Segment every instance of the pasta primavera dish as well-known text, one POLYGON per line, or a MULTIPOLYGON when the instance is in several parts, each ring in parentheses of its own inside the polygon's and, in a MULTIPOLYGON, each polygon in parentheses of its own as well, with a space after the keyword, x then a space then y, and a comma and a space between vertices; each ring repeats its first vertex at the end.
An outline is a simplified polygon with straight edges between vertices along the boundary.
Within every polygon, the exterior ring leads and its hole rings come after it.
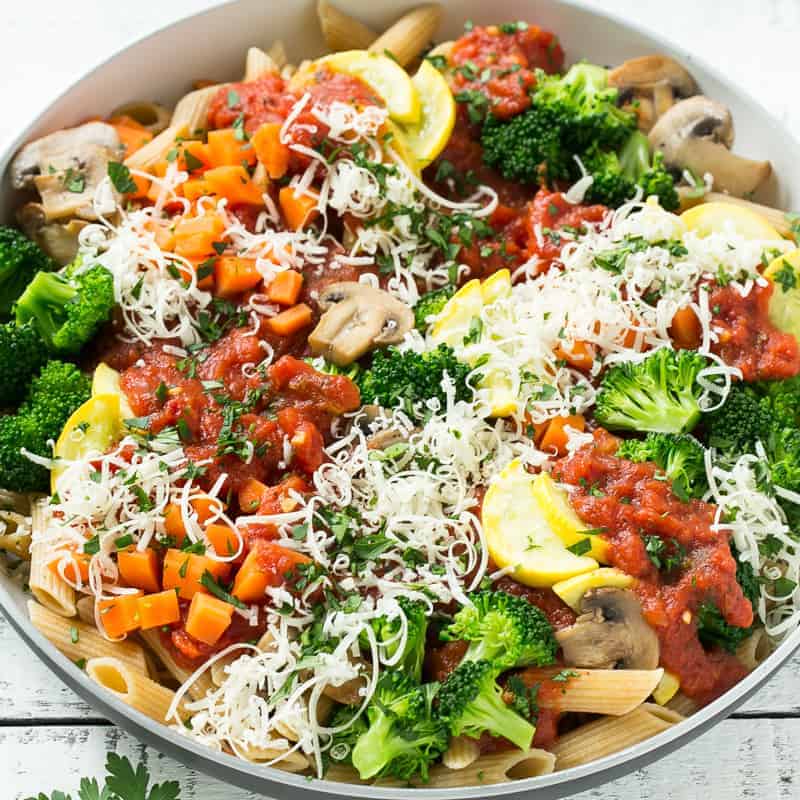
POLYGON ((172 109, 140 100, 25 144, 8 168, 19 199, 16 227, 0 227, 0 472, 3 563, 30 588, 30 622, 87 675, 135 710, 219 751, 314 778, 404 786, 468 786, 536 776, 598 759, 666 730, 741 681, 800 620, 800 256, 797 218, 751 202, 770 175, 771 164, 734 153, 731 111, 702 93, 689 71, 670 57, 650 54, 618 64, 567 63, 558 37, 530 21, 465 26, 461 38, 433 46, 441 9, 422 5, 380 35, 321 1, 318 15, 330 52, 316 60, 289 60, 281 44, 249 50, 242 82, 201 81, 172 109))

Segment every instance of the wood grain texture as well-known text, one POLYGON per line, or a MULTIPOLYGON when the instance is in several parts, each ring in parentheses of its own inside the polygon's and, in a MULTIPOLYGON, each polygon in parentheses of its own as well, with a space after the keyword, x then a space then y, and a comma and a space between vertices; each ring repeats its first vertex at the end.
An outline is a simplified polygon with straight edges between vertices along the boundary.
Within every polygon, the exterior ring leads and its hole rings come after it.
MULTIPOLYGON (((639 770, 619 780, 574 796, 571 800, 636 800, 641 797, 661 800, 741 800, 746 797, 761 800, 790 800, 797 797, 800 790, 800 772, 795 755, 800 747, 800 720, 728 720, 684 749, 643 770, 639 770)), ((43 790, 61 789, 74 792, 82 775, 101 775, 106 751, 112 750, 147 764, 155 780, 178 779, 182 784, 181 800, 255 800, 256 795, 236 789, 184 767, 144 747, 118 729, 79 725, 74 727, 0 727, 0 750, 3 754, 5 790, 4 797, 23 798, 43 790), (45 762, 49 766, 45 772, 40 768, 45 762)))

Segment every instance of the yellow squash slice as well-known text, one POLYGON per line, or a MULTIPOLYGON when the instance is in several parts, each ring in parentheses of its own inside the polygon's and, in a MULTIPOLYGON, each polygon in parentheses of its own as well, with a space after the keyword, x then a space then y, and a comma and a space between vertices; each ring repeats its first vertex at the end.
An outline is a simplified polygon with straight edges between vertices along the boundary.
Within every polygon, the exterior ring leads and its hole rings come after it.
MULTIPOLYGON (((123 425, 120 403, 120 396, 116 394, 99 394, 91 397, 74 412, 68 420, 55 445, 54 452, 55 458, 70 461, 79 459, 92 452, 104 453, 122 437, 123 425)), ((64 471, 63 467, 56 466, 51 473, 51 489, 56 492, 58 478, 64 471)))
POLYGON ((567 492, 558 486, 550 474, 544 472, 537 475, 533 483, 533 491, 549 525, 568 547, 576 545, 580 541, 588 539, 589 547, 585 554, 602 563, 608 563, 608 542, 598 535, 586 532, 587 526, 579 517, 570 504, 567 492))
POLYGON ((716 233, 724 233, 732 227, 735 232, 748 239, 780 240, 781 236, 769 222, 762 216, 746 208, 729 203, 721 202, 711 202, 694 206, 681 214, 681 219, 685 224, 688 230, 696 232, 701 237, 716 233))
POLYGON ((633 577, 615 568, 603 567, 557 583, 552 587, 554 592, 569 606, 577 613, 581 613, 581 600, 588 590, 598 588, 608 587, 626 589, 631 587, 634 583, 633 577))
POLYGON ((773 260, 764 272, 764 276, 773 281, 774 287, 769 306, 769 319, 781 331, 794 335, 800 342, 800 249, 796 249, 773 260))
POLYGON ((423 169, 434 160, 445 147, 454 127, 456 114, 455 103, 451 90, 441 73, 428 60, 423 60, 412 81, 420 101, 421 107, 420 120, 415 124, 404 128, 405 137, 409 151, 415 159, 419 169, 423 169))
POLYGON ((332 54, 321 59, 316 63, 327 65, 330 69, 357 77, 369 86, 384 100, 390 117, 396 121, 411 125, 417 124, 421 117, 421 106, 420 99, 409 75, 399 64, 387 56, 362 50, 351 50, 332 54))
POLYGON ((485 537, 489 554, 500 568, 512 568, 511 575, 520 582, 533 587, 550 587, 561 581, 597 569, 597 562, 589 557, 576 555, 568 550, 548 524, 533 491, 533 476, 528 474, 519 460, 514 460, 492 481, 484 500, 482 514, 485 537))
POLYGON ((673 698, 680 688, 680 682, 678 676, 670 672, 665 670, 662 677, 652 695, 656 703, 663 706, 673 698))
POLYGON ((107 394, 117 394, 120 399, 120 412, 123 419, 129 419, 134 417, 135 415, 129 404, 128 400, 120 385, 120 373, 106 364, 101 362, 95 369, 93 376, 91 390, 92 396, 107 394))

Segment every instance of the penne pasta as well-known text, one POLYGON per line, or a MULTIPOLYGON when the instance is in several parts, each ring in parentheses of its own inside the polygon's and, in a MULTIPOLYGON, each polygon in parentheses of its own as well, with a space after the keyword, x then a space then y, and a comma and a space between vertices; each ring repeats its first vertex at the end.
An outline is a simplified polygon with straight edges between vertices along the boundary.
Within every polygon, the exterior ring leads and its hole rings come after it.
POLYGON ((277 74, 280 70, 280 66, 274 61, 270 55, 259 48, 255 47, 250 47, 247 52, 243 81, 252 81, 269 74, 277 74))
POLYGON ((185 125, 189 136, 193 136, 207 128, 208 122, 208 111, 212 99, 225 84, 215 84, 191 92, 184 96, 177 104, 174 110, 170 126, 185 125))
POLYGON ((553 747, 553 753, 556 758, 556 770, 562 770, 584 764, 622 750, 668 729, 684 719, 681 715, 669 709, 653 704, 645 703, 627 714, 617 717, 607 717, 589 723, 562 736, 553 747))
POLYGON ((772 650, 772 643, 763 628, 758 628, 736 649, 736 656, 748 670, 752 671, 754 669, 768 657, 772 650))
POLYGON ((79 619, 88 626, 96 628, 95 605, 95 597, 87 595, 79 598, 76 603, 76 611, 79 619))
POLYGON ((448 747, 442 757, 442 764, 449 769, 457 770, 465 769, 475 762, 480 756, 480 749, 476 740, 465 736, 456 736, 451 739, 448 747))
POLYGON ((697 703, 682 692, 679 691, 665 706, 668 709, 685 717, 690 716, 697 711, 698 707, 697 703))
POLYGON ((162 105, 154 102, 144 101, 132 101, 114 109, 111 113, 111 118, 122 116, 128 116, 145 127, 155 136, 167 128, 170 122, 171 112, 162 105))
POLYGON ((288 56, 286 52, 285 46, 282 40, 279 39, 274 41, 267 52, 267 54, 275 64, 279 70, 282 69, 288 65, 288 56))
MULTIPOLYGON (((150 651, 154 654, 167 670, 180 684, 184 684, 191 676, 192 672, 178 665, 169 651, 161 641, 158 631, 154 630, 140 631, 139 636, 146 644, 150 651)), ((194 701, 203 697, 214 687, 210 676, 207 671, 196 678, 192 685, 188 689, 188 694, 194 701)))
POLYGON ((30 560, 31 556, 31 528, 28 518, 21 513, 11 510, 0 510, 0 549, 13 554, 21 559, 30 560))
POLYGON ((31 559, 29 585, 33 596, 46 608, 64 617, 73 617, 76 613, 76 592, 65 580, 48 567, 53 554, 49 544, 45 539, 49 517, 49 513, 43 501, 33 504, 31 522, 32 536, 36 540, 31 547, 31 559))
POLYGON ((463 769, 450 769, 445 766, 437 766, 430 769, 428 782, 421 781, 377 780, 374 785, 385 786, 406 786, 411 785, 428 789, 437 788, 451 788, 499 784, 510 781, 536 777, 553 773, 557 758, 551 753, 543 749, 533 748, 527 751, 511 750, 482 755, 463 769))
POLYGON ((404 15, 373 42, 369 47, 372 52, 381 53, 390 53, 395 60, 402 66, 409 66, 429 46, 441 21, 442 11, 440 4, 434 3, 420 6, 404 15))
POLYGON ((317 7, 317 12, 322 33, 328 48, 333 52, 354 49, 366 49, 378 38, 378 34, 365 25, 341 11, 326 0, 319 0, 317 7))
MULTIPOLYGON (((168 711, 176 693, 151 679, 144 673, 134 669, 119 659, 111 656, 88 659, 86 666, 87 675, 98 684, 111 692, 121 700, 143 714, 158 722, 166 722, 168 711)), ((177 713, 183 718, 190 716, 182 704, 178 704, 177 713)))
POLYGON ((141 674, 146 674, 147 666, 144 651, 139 645, 131 641, 109 642, 95 629, 76 619, 67 619, 49 610, 40 604, 29 600, 28 607, 29 615, 32 623, 59 651, 72 660, 77 662, 85 659, 113 657, 133 670, 141 674))
POLYGON ((260 763, 275 762, 270 765, 292 773, 301 772, 309 767, 309 762, 305 755, 296 750, 289 752, 285 746, 281 746, 280 742, 276 741, 275 747, 261 747, 253 745, 246 748, 238 748, 236 754, 245 759, 254 763, 260 763))
POLYGON ((543 687, 538 696, 539 707, 554 708, 564 712, 576 712, 605 714, 617 716, 628 713, 645 701, 655 689, 663 675, 663 669, 649 670, 594 670, 574 669, 560 670, 550 668, 525 670, 524 677, 526 684, 541 683, 543 687), (555 675, 559 680, 551 680, 555 675))
POLYGON ((177 139, 188 137, 189 127, 184 123, 173 123, 149 142, 135 152, 124 161, 125 165, 132 169, 147 170, 163 159, 174 146, 177 139))

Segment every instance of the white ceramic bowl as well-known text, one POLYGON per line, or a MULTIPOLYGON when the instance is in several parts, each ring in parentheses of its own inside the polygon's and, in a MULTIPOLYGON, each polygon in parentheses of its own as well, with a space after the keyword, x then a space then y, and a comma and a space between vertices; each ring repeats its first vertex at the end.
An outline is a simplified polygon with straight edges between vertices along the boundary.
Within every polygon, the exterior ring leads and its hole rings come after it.
MULTIPOLYGON (((245 762, 210 750, 130 709, 93 683, 29 624, 25 608, 26 596, 17 582, 0 571, 0 605, 7 619, 42 660, 77 693, 119 725, 157 749, 213 776, 281 800, 331 796, 404 800, 477 800, 490 797, 521 798, 534 789, 539 800, 549 800, 578 792, 634 770, 683 745, 732 712, 784 663, 800 644, 800 630, 794 631, 764 663, 726 694, 684 722, 629 749, 585 765, 543 777, 472 789, 390 789, 313 780, 245 762)), ((323 54, 324 47, 317 22, 314 0, 238 0, 183 20, 130 46, 84 77, 27 126, 0 160, 4 183, 0 192, 0 219, 10 220, 17 202, 6 175, 7 164, 19 144, 135 99, 153 99, 169 105, 189 89, 192 79, 239 80, 247 47, 283 39, 292 60, 323 54)), ((780 208, 800 207, 800 147, 776 119, 692 53, 643 30, 630 22, 562 0, 440 0, 447 10, 439 40, 457 37, 466 19, 485 24, 522 18, 558 33, 569 62, 580 58, 611 65, 631 57, 658 52, 670 54, 688 66, 704 93, 730 106, 736 123, 736 150, 754 157, 771 159, 776 176, 758 198, 780 208)), ((338 6, 380 30, 420 0, 336 0, 338 6)))

